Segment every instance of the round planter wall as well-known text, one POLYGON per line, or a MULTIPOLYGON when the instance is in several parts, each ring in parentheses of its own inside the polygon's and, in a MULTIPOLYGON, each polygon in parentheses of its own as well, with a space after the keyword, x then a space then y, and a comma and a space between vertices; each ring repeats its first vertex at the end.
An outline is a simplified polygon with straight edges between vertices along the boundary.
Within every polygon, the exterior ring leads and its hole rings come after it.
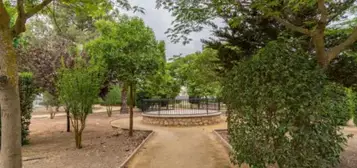
POLYGON ((146 124, 158 125, 167 126, 197 126, 210 125, 217 124, 221 122, 222 122, 221 113, 219 112, 217 113, 205 115, 188 115, 180 116, 160 115, 154 115, 142 114, 143 118, 142 122, 146 124))

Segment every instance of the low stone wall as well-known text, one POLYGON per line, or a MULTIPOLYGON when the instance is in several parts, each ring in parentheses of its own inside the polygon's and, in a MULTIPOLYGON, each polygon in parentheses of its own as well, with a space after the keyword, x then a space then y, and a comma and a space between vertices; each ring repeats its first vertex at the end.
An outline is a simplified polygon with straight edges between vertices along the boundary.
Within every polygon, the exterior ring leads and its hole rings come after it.
POLYGON ((158 125, 167 126, 195 126, 210 125, 217 124, 221 122, 222 122, 221 113, 217 113, 213 114, 196 116, 163 116, 147 115, 143 114, 143 118, 142 122, 146 124, 158 125))

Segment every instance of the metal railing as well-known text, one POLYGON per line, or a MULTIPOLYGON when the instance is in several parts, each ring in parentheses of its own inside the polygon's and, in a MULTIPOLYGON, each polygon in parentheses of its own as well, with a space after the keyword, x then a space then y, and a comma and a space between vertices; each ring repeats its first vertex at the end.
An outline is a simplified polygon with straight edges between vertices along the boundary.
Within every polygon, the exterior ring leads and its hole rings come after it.
POLYGON ((191 98, 187 99, 143 99, 141 103, 142 103, 142 108, 141 108, 144 114, 159 115, 198 115, 211 114, 215 113, 220 112, 222 108, 225 108, 223 103, 221 103, 218 99, 212 98, 191 98))

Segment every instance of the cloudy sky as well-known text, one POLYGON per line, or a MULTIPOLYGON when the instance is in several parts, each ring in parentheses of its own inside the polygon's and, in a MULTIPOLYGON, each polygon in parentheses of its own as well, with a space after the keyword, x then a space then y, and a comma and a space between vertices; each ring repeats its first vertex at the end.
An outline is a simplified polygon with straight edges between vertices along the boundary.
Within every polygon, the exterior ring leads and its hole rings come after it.
POLYGON ((193 40, 189 44, 183 45, 181 43, 175 44, 171 43, 164 32, 171 26, 171 21, 174 19, 168 11, 161 9, 155 9, 156 4, 155 0, 129 0, 132 5, 136 5, 145 8, 145 15, 137 13, 136 14, 126 13, 130 15, 135 15, 141 17, 149 27, 151 27, 155 33, 157 40, 164 40, 166 43, 166 57, 169 58, 174 55, 178 55, 181 53, 184 55, 199 51, 202 49, 202 44, 199 39, 207 38, 211 35, 208 29, 201 32, 192 34, 191 37, 193 40))

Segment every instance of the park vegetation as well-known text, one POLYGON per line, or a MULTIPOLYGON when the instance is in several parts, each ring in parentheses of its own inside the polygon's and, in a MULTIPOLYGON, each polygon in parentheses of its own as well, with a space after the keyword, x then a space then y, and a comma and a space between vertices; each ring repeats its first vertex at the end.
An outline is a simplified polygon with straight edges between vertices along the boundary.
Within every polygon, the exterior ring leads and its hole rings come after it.
POLYGON ((245 1, 241 0, 206 1, 192 0, 175 1, 169 0, 157 0, 157 5, 172 12, 175 17, 172 28, 168 29, 167 33, 173 42, 182 42, 187 45, 191 40, 189 34, 193 32, 198 32, 208 27, 212 29, 215 38, 203 39, 206 48, 211 48, 217 51, 218 64, 217 75, 221 76, 222 96, 228 107, 228 131, 230 135, 230 143, 233 147, 232 162, 238 164, 246 163, 254 167, 266 167, 270 166, 287 167, 333 167, 339 163, 339 157, 344 147, 347 135, 343 135, 340 130, 340 125, 345 125, 355 111, 356 71, 355 43, 357 31, 355 13, 356 2, 352 0, 332 1, 318 0, 293 0, 289 1, 277 0, 268 1, 264 0, 245 1), (221 20, 224 24, 218 24, 221 20))
POLYGON ((263 168, 273 166, 292 168, 318 168, 335 167, 339 163, 340 155, 346 144, 348 136, 342 133, 342 129, 351 118, 357 126, 356 94, 357 90, 357 74, 356 47, 357 35, 356 0, 214 0, 210 1, 194 0, 156 0, 157 7, 169 10, 175 18, 172 28, 168 29, 167 33, 172 42, 186 44, 191 41, 189 34, 201 31, 208 26, 212 31, 212 38, 203 39, 203 51, 167 59, 165 53, 165 42, 156 40, 153 30, 145 24, 141 18, 122 15, 119 11, 124 10, 145 13, 141 7, 130 5, 127 0, 70 0, 40 0, 24 1, 0 0, 0 58, 1 154, 1 166, 5 168, 22 168, 21 145, 29 143, 28 135, 32 109, 32 103, 36 94, 44 94, 46 106, 51 110, 51 119, 62 105, 67 113, 67 132, 73 127, 76 148, 82 148, 82 137, 88 115, 92 114, 92 106, 100 99, 101 104, 106 105, 108 117, 112 116, 112 106, 120 104, 122 113, 130 112, 129 136, 133 135, 133 112, 135 105, 144 111, 148 107, 141 103, 143 99, 174 99, 185 87, 190 98, 220 98, 227 106, 227 118, 229 137, 229 142, 233 148, 231 155, 232 163, 240 165, 245 163, 253 167, 263 168))
POLYGON ((84 60, 78 57, 73 68, 63 67, 60 72, 60 75, 58 83, 59 93, 59 97, 68 107, 70 113, 71 125, 73 126, 75 138, 76 146, 78 149, 82 148, 82 134, 85 127, 86 120, 88 115, 92 112, 92 106, 97 98, 99 92, 103 77, 103 67, 99 64, 88 63, 84 60))

